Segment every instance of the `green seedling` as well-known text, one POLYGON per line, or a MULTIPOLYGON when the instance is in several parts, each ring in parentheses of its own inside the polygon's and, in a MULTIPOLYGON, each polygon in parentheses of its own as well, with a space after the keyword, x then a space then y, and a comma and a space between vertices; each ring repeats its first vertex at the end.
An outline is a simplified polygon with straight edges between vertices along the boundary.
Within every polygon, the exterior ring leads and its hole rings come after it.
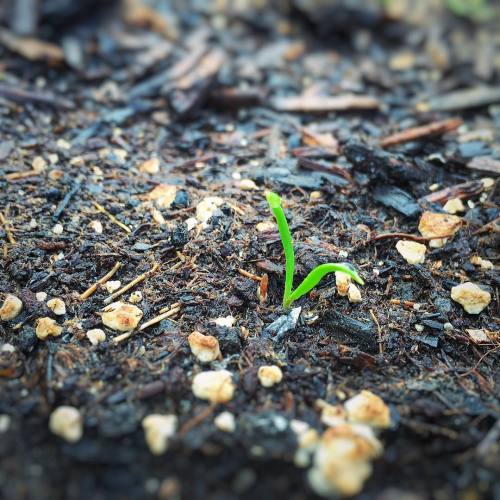
POLYGON ((355 269, 348 263, 327 263, 319 265, 311 271, 295 290, 292 290, 294 277, 295 261, 293 242, 291 234, 285 214, 281 205, 281 200, 280 196, 273 192, 267 192, 266 197, 269 205, 276 219, 285 255, 285 284, 283 298, 283 306, 287 308, 295 301, 313 289, 321 280, 325 276, 330 273, 338 271, 346 274, 359 284, 364 285, 364 282, 355 269))

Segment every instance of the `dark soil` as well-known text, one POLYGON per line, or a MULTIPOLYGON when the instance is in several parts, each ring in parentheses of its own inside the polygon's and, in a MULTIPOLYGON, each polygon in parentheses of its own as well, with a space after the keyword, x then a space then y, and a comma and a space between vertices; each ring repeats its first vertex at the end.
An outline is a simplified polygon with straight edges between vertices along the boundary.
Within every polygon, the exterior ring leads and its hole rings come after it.
POLYGON ((127 2, 125 21, 118 3, 42 1, 30 35, 64 48, 64 54, 30 60, 4 36, 20 32, 6 4, 0 43, 0 253, 0 292, 18 295, 25 307, 15 320, 0 323, 0 345, 13 344, 15 351, 0 351, 0 414, 10 415, 10 428, 0 435, 0 497, 7 499, 114 499, 137 498, 233 499, 237 498, 292 499, 316 498, 307 483, 306 470, 294 467, 295 434, 274 424, 277 416, 303 420, 322 431, 316 400, 334 402, 368 388, 391 406, 393 426, 381 435, 385 449, 359 499, 478 499, 499 496, 498 421, 499 274, 470 264, 473 255, 498 263, 498 183, 486 191, 480 178, 497 178, 500 161, 500 69, 497 7, 492 4, 488 23, 444 9, 389 15, 378 3, 283 1, 272 7, 216 8, 217 2, 154 2, 166 24, 142 23, 127 2), (261 334, 266 326, 286 312, 280 307, 285 263, 277 231, 257 232, 256 223, 271 220, 264 193, 267 188, 282 194, 296 245, 298 280, 319 263, 349 260, 366 280, 361 304, 336 295, 334 278, 328 278, 297 304, 303 308, 300 322, 279 341, 261 334), (162 266, 132 289, 143 291, 144 322, 177 302, 180 312, 116 344, 116 332, 106 329, 107 341, 92 347, 84 332, 102 326, 99 315, 109 294, 101 287, 83 302, 78 296, 118 263, 123 264, 112 279, 126 284, 158 263, 162 266), (429 249, 423 265, 408 265, 394 248, 398 238, 377 236, 390 232, 417 236, 422 210, 441 212, 445 201, 458 195, 465 202, 464 225, 443 248, 429 249), (218 337, 224 360, 212 364, 232 371, 238 388, 231 402, 213 408, 191 394, 191 379, 203 368, 191 353, 186 338, 194 329, 218 337), (166 455, 153 458, 146 445, 140 421, 149 413, 175 413, 180 427, 166 455), (49 414, 59 405, 77 406, 84 416, 84 436, 77 444, 68 444, 48 431, 49 414), (450 298, 450 288, 466 280, 477 283, 491 292, 492 302, 480 315, 469 315, 450 298), (458 117, 463 125, 383 148, 380 140, 402 130, 458 117), (351 103, 346 110, 324 109, 312 113, 310 95, 369 95, 375 103, 351 103), (197 204, 207 196, 219 196, 225 201, 205 229, 188 230, 185 221, 196 214, 197 204), (160 184, 176 184, 178 193, 171 207, 152 210, 146 195, 160 184), (269 363, 282 365, 284 381, 270 390, 257 384, 257 367, 269 363), (35 319, 51 315, 64 327, 62 336, 40 342, 35 335, 35 319), (231 434, 217 431, 212 418, 224 408, 237 416, 237 430, 231 434), (34 296, 39 291, 66 301, 67 315, 58 318, 34 296), (270 277, 267 301, 259 302, 256 282, 239 271, 270 277), (160 159, 159 173, 147 174, 137 168, 153 155, 160 159), (480 328, 490 333, 491 343, 476 344, 466 330, 480 328), (295 113, 282 98, 308 92, 295 113), (237 320, 232 328, 214 326, 211 319, 231 315, 237 320), (36 156, 44 157, 47 168, 30 172, 36 156), (239 179, 253 179, 258 189, 242 190, 239 179), (450 190, 429 198, 431 185, 450 190), (100 235, 89 224, 97 219, 104 225, 100 235), (62 235, 52 230, 60 222, 62 235))

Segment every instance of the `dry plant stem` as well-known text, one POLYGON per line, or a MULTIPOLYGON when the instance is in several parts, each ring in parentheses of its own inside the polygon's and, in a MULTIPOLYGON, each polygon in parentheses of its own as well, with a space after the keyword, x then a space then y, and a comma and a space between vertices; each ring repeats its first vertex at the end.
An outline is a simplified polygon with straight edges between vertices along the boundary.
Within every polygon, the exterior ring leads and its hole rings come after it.
POLYGON ((449 119, 430 123, 422 126, 410 128, 394 134, 383 139, 380 143, 381 147, 388 147, 422 138, 427 136, 447 133, 456 129, 464 122, 459 118, 451 118, 449 119))
POLYGON ((20 172, 16 172, 9 174, 5 175, 5 179, 8 181, 13 181, 26 178, 36 176, 41 174, 38 170, 28 170, 30 171, 20 172))
POLYGON ((93 204, 97 209, 98 211, 106 215, 110 220, 128 233, 132 232, 130 228, 121 222, 113 215, 106 210, 103 206, 98 203, 94 201, 93 200, 93 204))
POLYGON ((385 233, 379 234, 367 240, 366 239, 366 243, 379 240, 393 238, 406 239, 418 242, 425 242, 430 241, 436 239, 446 238, 450 238, 454 236, 454 234, 450 234, 437 237, 426 237, 408 234, 406 233, 397 232, 395 233, 385 233))
POLYGON ((160 263, 155 263, 151 269, 137 277, 126 285, 105 299, 104 303, 107 304, 111 303, 115 299, 123 294, 133 287, 137 284, 141 282, 148 277, 153 273, 160 267, 160 263))
POLYGON ((174 304, 177 307, 173 307, 168 311, 153 318, 144 324, 138 329, 126 332, 113 338, 113 342, 116 344, 128 339, 135 333, 139 331, 143 331, 144 329, 157 323, 165 319, 173 316, 177 314, 180 310, 180 305, 174 304))
POLYGON ((370 309, 370 314, 377 326, 378 336, 379 352, 382 354, 384 351, 383 339, 382 334, 381 328, 377 318, 373 310, 374 309, 370 309))
POLYGON ((6 216, 4 216, 0 211, 0 221, 4 227, 7 237, 8 240, 10 244, 15 245, 16 241, 12 233, 10 226, 10 222, 8 221, 6 216))
POLYGON ((239 274, 252 280, 259 282, 263 279, 259 276, 251 273, 243 269, 238 269, 239 274))
POLYGON ((175 315, 179 312, 181 308, 179 304, 177 307, 173 307, 169 310, 153 318, 142 325, 139 329, 139 331, 141 331, 163 320, 171 317, 175 315))
POLYGON ((84 301, 96 291, 99 285, 105 284, 118 270, 122 266, 121 262, 117 262, 111 270, 104 276, 91 286, 84 292, 78 297, 82 301, 84 301))

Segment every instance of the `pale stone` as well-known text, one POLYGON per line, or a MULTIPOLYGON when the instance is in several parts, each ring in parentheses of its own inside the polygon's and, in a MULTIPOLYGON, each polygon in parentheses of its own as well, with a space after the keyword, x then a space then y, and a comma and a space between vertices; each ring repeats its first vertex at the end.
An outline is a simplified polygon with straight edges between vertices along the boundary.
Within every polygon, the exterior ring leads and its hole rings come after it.
POLYGON ((106 337, 105 332, 101 329, 91 329, 86 332, 86 335, 92 345, 97 345, 102 342, 105 341, 106 337))
POLYGON ((254 181, 250 179, 243 179, 239 181, 238 180, 237 185, 241 190, 246 191, 258 190, 258 187, 254 181))
POLYGON ((65 304, 63 300, 59 298, 54 298, 47 301, 47 305, 50 310, 56 315, 65 315, 66 313, 66 308, 65 304))
POLYGON ((46 292, 37 292, 35 295, 37 301, 40 302, 45 302, 45 299, 46 301, 48 295, 47 294, 46 292))
POLYGON ((40 156, 36 156, 33 160, 32 165, 33 170, 39 173, 41 173, 46 170, 47 166, 47 164, 44 158, 40 156))
POLYGON ((0 320, 4 321, 8 321, 13 319, 18 316, 21 311, 23 307, 22 301, 16 296, 11 294, 7 294, 2 305, 0 309, 0 320))
POLYGON ((489 337, 485 331, 481 329, 466 329, 466 331, 470 337, 473 342, 477 344, 486 343, 490 343, 491 341, 489 337))
POLYGON ((422 215, 420 220, 418 229, 423 236, 427 238, 434 238, 429 241, 429 246, 433 248, 438 248, 444 246, 448 237, 452 237, 460 228, 462 224, 461 218, 455 215, 436 213, 425 211, 422 215))
POLYGON ((494 265, 493 264, 490 260, 484 259, 478 256, 472 256, 470 260, 471 264, 478 266, 482 269, 485 270, 489 270, 494 269, 494 265))
POLYGON ((141 291, 135 291, 131 293, 129 297, 129 302, 135 304, 140 303, 143 299, 143 295, 141 291))
POLYGON ((321 420, 324 424, 328 426, 333 427, 346 423, 346 413, 342 405, 331 405, 327 403, 324 403, 322 408, 321 415, 321 420))
POLYGON ((197 205, 196 210, 196 219, 205 226, 207 225, 209 219, 217 212, 219 208, 224 202, 223 198, 217 197, 206 197, 197 205))
POLYGON ((79 441, 83 435, 83 419, 78 409, 71 406, 60 406, 51 413, 49 421, 49 428, 52 433, 62 438, 71 444, 79 441))
POLYGON ((52 232, 57 235, 59 235, 63 233, 64 229, 62 224, 58 223, 57 224, 56 223, 52 229, 52 232))
POLYGON ((399 240, 396 244, 396 249, 400 254, 409 264, 413 265, 420 264, 424 263, 425 259, 426 250, 426 246, 420 243, 412 241, 406 240, 399 240))
POLYGON ((175 433, 177 426, 177 417, 173 415, 152 414, 145 417, 142 421, 142 425, 145 435, 146 442, 151 452, 155 455, 160 455, 166 452, 168 448, 169 440, 175 433))
POLYGON ((51 318, 47 317, 41 317, 36 322, 36 327, 35 331, 36 335, 40 340, 44 340, 50 336, 56 337, 61 335, 63 328, 57 324, 55 320, 51 318))
POLYGON ((345 402, 344 406, 348 420, 351 422, 365 424, 377 428, 388 428, 391 424, 390 412, 389 408, 380 397, 367 390, 363 391, 345 402))
POLYGON ((466 208, 460 198, 453 198, 449 200, 448 200, 444 206, 443 205, 443 210, 450 214, 455 214, 461 212, 465 212, 466 208))
POLYGON ((362 301, 362 298, 361 293, 359 289, 354 283, 350 283, 348 289, 348 300, 352 303, 358 303, 362 301))
POLYGON ((5 433, 9 430, 11 423, 11 418, 9 415, 5 414, 0 414, 0 434, 5 433))
POLYGON ((145 173, 151 174, 155 174, 159 172, 160 162, 158 158, 150 158, 142 163, 139 167, 139 171, 145 173))
POLYGON ((174 185, 162 184, 158 184, 148 195, 148 200, 153 201, 158 208, 169 209, 172 203, 175 199, 177 192, 177 187, 174 185))
POLYGON ((215 404, 227 402, 232 399, 235 391, 235 386, 232 380, 232 374, 226 370, 218 370, 214 371, 207 371, 199 373, 193 378, 192 387, 193 394, 200 399, 207 400, 215 404))
POLYGON ((233 316, 229 315, 225 317, 223 317, 217 318, 213 320, 212 321, 218 326, 226 327, 230 328, 234 325, 235 319, 233 316))
POLYGON ((92 220, 89 224, 90 228, 97 234, 102 234, 103 232, 103 227, 102 223, 98 220, 92 220))
POLYGON ((275 365, 260 366, 257 373, 260 384, 264 387, 268 388, 273 386, 281 382, 283 378, 283 374, 281 368, 275 365))
POLYGON ((467 282, 456 286, 451 289, 451 298, 462 306, 467 313, 472 314, 478 314, 490 304, 491 300, 491 294, 488 292, 482 289, 477 285, 470 282, 467 282))
POLYGON ((382 446, 368 426, 344 424, 325 431, 316 450, 314 458, 314 466, 310 470, 308 476, 311 485, 315 492, 320 495, 329 497, 334 495, 351 496, 359 493, 372 471, 371 461, 381 453, 382 446))
POLYGON ((137 306, 118 301, 107 306, 102 314, 102 321, 104 325, 114 330, 124 332, 134 330, 142 319, 143 313, 137 306))
POLYGON ((256 226, 256 230, 259 232, 268 232, 273 230, 276 229, 276 224, 270 221, 262 221, 264 222, 259 222, 256 226))
POLYGON ((219 341, 214 337, 195 331, 188 336, 188 342, 194 356, 202 363, 208 363, 213 361, 220 356, 219 341))
POLYGON ((104 286, 107 292, 111 294, 118 290, 121 286, 121 281, 117 280, 109 280, 111 281, 107 281, 104 286))
POLYGON ((222 432, 233 433, 236 428, 236 421, 234 415, 228 411, 224 411, 215 417, 214 422, 215 426, 222 432))

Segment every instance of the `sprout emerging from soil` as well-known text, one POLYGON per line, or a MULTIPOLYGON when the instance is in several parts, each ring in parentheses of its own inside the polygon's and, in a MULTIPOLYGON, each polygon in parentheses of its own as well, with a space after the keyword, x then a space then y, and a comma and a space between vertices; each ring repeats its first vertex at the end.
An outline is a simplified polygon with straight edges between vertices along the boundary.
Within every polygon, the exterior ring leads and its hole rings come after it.
POLYGON ((287 308, 295 301, 313 289, 320 281, 325 276, 330 273, 338 271, 346 274, 351 277, 354 281, 362 285, 365 283, 350 263, 326 263, 318 266, 312 270, 295 290, 292 290, 293 284, 295 264, 295 259, 292 236, 281 204, 281 199, 276 193, 268 192, 266 196, 269 205, 276 219, 285 255, 285 285, 283 297, 283 306, 287 308))

